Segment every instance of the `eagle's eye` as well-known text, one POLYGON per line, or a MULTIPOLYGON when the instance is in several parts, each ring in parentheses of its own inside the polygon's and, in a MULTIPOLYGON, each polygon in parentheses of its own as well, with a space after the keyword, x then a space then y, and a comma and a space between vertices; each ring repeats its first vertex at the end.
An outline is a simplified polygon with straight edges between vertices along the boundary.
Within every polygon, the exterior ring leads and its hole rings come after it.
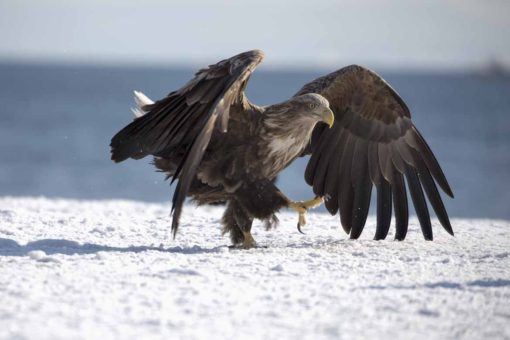
POLYGON ((310 103, 309 106, 309 108, 313 110, 314 109, 318 106, 314 103, 310 103))

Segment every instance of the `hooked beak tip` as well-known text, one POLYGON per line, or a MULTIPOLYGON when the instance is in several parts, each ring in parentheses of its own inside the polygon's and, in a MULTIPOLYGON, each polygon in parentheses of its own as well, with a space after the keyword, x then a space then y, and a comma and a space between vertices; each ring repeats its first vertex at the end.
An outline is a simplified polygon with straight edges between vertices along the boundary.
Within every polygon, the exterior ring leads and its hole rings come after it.
POLYGON ((330 129, 333 125, 334 123, 334 114, 332 110, 328 108, 324 113, 323 116, 323 121, 328 125, 330 129))

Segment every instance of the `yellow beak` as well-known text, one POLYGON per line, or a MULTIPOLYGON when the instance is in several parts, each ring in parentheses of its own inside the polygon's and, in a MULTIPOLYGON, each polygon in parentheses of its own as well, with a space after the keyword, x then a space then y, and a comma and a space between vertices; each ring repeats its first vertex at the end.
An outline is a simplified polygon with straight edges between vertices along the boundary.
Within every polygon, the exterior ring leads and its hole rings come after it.
POLYGON ((322 116, 322 118, 323 122, 327 123, 330 129, 333 126, 334 122, 334 114, 332 110, 328 108, 329 109, 325 110, 322 116))

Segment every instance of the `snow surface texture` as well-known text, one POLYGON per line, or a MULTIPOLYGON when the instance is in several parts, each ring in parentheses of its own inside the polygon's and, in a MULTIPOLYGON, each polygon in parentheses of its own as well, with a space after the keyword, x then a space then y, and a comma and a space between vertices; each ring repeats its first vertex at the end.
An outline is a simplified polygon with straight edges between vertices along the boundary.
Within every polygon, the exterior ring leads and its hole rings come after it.
POLYGON ((245 251, 228 249, 229 239, 220 235, 219 222, 222 209, 186 206, 177 240, 171 240, 168 204, 150 204, 122 201, 83 201, 4 197, 0 202, 0 338, 133 338, 137 337, 193 339, 198 338, 280 338, 409 339, 510 338, 510 221, 453 219, 456 237, 449 237, 434 220, 435 242, 423 241, 416 219, 411 221, 409 234, 405 242, 392 241, 391 234, 386 241, 372 241, 375 220, 371 216, 360 241, 350 241, 338 225, 338 217, 310 213, 304 236, 296 231, 297 215, 289 212, 280 213, 280 227, 267 233, 258 222, 254 227, 254 235, 259 244, 268 247, 245 251))

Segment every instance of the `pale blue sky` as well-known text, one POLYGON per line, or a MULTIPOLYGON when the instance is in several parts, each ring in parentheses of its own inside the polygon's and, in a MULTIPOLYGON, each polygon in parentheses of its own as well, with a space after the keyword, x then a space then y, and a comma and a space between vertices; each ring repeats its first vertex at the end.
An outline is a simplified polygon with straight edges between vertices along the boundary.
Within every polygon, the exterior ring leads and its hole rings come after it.
POLYGON ((259 48, 267 52, 266 65, 278 67, 335 67, 351 63, 398 68, 457 68, 479 66, 494 58, 510 65, 510 1, 467 0, 459 1, 421 1, 399 0, 340 1, 310 0, 284 1, 230 1, 178 0, 172 1, 26 0, 0 0, 0 59, 69 62, 167 64, 198 64, 210 62, 248 49, 259 48))

